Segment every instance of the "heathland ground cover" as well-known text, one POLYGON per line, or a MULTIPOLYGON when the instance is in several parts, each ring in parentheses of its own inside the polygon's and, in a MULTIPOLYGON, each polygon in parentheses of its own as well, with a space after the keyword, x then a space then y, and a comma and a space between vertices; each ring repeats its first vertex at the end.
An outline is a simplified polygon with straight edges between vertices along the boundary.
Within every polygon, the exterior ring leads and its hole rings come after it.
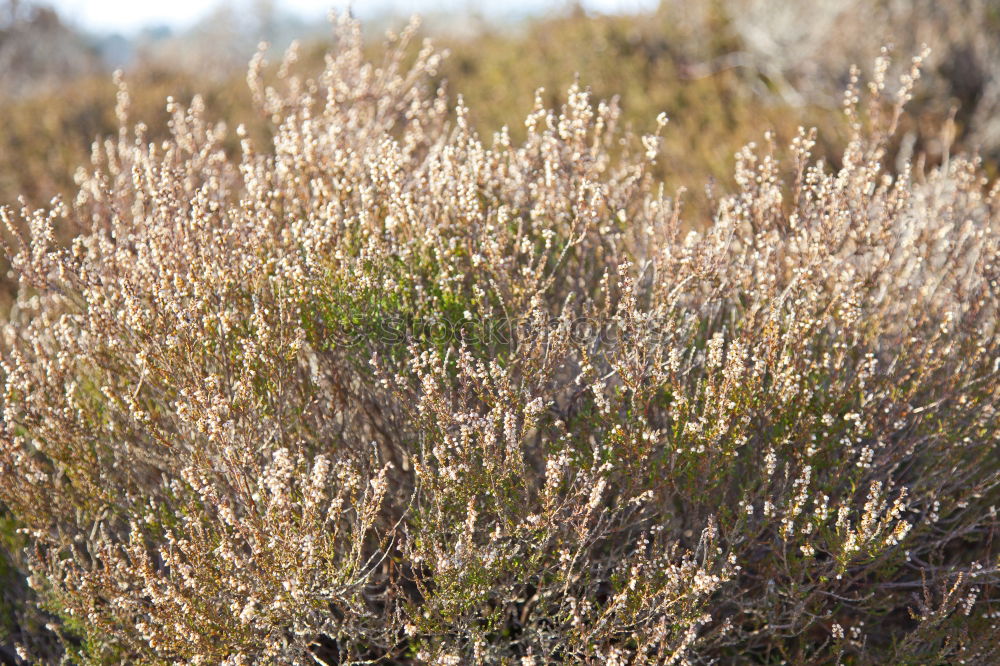
MULTIPOLYGON (((561 93, 540 91, 517 126, 495 122, 475 84, 443 84, 449 61, 412 26, 380 49, 366 47, 359 24, 337 19, 333 44, 318 68, 312 55, 291 49, 281 63, 250 62, 245 106, 223 115, 205 97, 171 98, 161 128, 118 78, 113 130, 69 183, 51 182, 64 195, 1 209, 13 284, 10 312, 2 326, 3 421, 0 431, 3 652, 28 663, 995 663, 999 565, 1000 188, 993 181, 987 129, 973 114, 936 113, 938 98, 914 99, 922 72, 939 61, 924 48, 893 58, 884 50, 866 74, 846 64, 838 119, 760 133, 742 148, 727 148, 740 134, 705 143, 690 122, 649 110, 650 119, 628 122, 619 101, 600 99, 582 77, 561 93), (672 182, 707 184, 718 162, 733 174, 685 207, 686 195, 666 186, 671 172, 704 161, 672 182)), ((813 95, 800 69, 762 59, 776 95, 813 95)), ((621 24, 577 17, 564 28, 613 35, 621 24)), ((758 120, 783 114, 790 101, 761 103, 758 120)), ((489 47, 479 59, 455 52, 489 72, 489 47)))

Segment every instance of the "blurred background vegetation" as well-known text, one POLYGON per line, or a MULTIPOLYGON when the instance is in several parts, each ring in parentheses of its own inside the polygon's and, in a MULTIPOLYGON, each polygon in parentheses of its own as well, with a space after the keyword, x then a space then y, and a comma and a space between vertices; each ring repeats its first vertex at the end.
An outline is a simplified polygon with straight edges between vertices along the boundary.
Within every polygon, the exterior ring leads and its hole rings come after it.
MULTIPOLYGON (((618 98, 626 125, 639 132, 653 130, 658 112, 669 116, 658 174, 669 193, 684 187, 690 224, 709 221, 712 192, 724 193, 729 187, 735 151, 772 130, 780 147, 803 125, 820 128, 818 149, 835 166, 848 129, 839 108, 852 62, 868 70, 882 45, 892 45, 898 70, 926 43, 933 49, 897 146, 899 158, 922 153, 931 164, 955 150, 979 150, 991 175, 1000 157, 1000 3, 996 0, 662 0, 658 8, 641 14, 600 16, 565 1, 536 16, 497 23, 480 17, 428 16, 421 30, 451 52, 440 75, 451 95, 462 94, 479 131, 488 136, 505 124, 517 138, 539 87, 547 105, 559 105, 568 86, 577 80, 598 99, 618 98)), ((269 134, 267 119, 254 114, 245 82, 245 65, 261 37, 282 49, 293 35, 302 38, 301 67, 318 71, 331 44, 323 26, 293 21, 265 2, 248 12, 222 7, 180 35, 148 31, 130 38, 89 35, 65 22, 54 9, 22 1, 0 0, 0 204, 44 206, 56 195, 72 197, 75 170, 86 167, 94 140, 116 133, 114 68, 122 67, 133 98, 132 117, 146 123, 153 139, 166 133, 165 101, 168 95, 186 104, 196 92, 203 95, 209 114, 233 127, 242 122, 261 139, 269 134)), ((37 629, 43 618, 17 616, 15 599, 27 592, 16 556, 16 530, 0 509, 0 661, 14 659, 11 645, 37 629)), ((377 33, 403 24, 405 17, 387 16, 370 24, 372 50, 379 49, 377 33)), ((5 261, 0 262, 0 306, 7 310, 14 287, 5 261)), ((74 231, 59 230, 64 240, 74 231)))
MULTIPOLYGON (((598 99, 619 98, 627 124, 639 131, 651 130, 660 111, 669 115, 661 174, 669 190, 686 186, 693 206, 702 200, 705 183, 727 183, 736 149, 772 130, 780 146, 801 125, 820 127, 821 146, 833 159, 846 131, 838 108, 851 63, 869 68, 881 45, 892 45, 900 67, 926 43, 934 49, 903 135, 909 149, 927 153, 931 161, 942 157, 941 129, 953 114, 956 147, 979 150, 990 163, 1000 156, 1000 1, 985 0, 663 0, 655 11, 631 15, 597 15, 568 2, 535 17, 495 24, 476 17, 429 16, 422 30, 451 53, 442 73, 451 94, 462 94, 484 136, 508 124, 516 138, 538 87, 544 87, 546 104, 557 104, 576 77, 598 99)), ((99 37, 83 34, 61 21, 54 10, 13 0, 1 0, 0 17, 0 202, 12 204, 22 195, 32 204, 45 204, 53 195, 72 191, 74 169, 86 163, 93 140, 116 131, 111 69, 122 64, 134 99, 134 116, 150 126, 152 138, 165 131, 164 101, 168 94, 185 104, 196 91, 204 96, 211 116, 267 133, 266 121, 251 112, 243 68, 261 37, 282 48, 292 34, 302 37, 302 67, 318 69, 330 44, 322 27, 276 16, 273 6, 261 4, 254 13, 221 8, 182 34, 99 37)), ((368 27, 374 33, 402 25, 406 18, 388 16, 368 27)))

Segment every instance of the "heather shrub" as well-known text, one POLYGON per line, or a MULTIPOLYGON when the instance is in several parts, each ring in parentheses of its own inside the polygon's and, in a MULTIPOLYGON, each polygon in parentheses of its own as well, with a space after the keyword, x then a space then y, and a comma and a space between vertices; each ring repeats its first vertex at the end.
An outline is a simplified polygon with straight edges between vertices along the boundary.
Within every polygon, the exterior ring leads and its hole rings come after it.
POLYGON ((835 168, 811 155, 816 133, 802 129, 785 149, 768 137, 736 154, 735 191, 719 199, 709 221, 689 220, 654 178, 661 137, 621 132, 620 109, 573 85, 559 110, 538 99, 519 141, 504 127, 485 141, 470 124, 470 110, 433 86, 441 58, 429 44, 405 67, 409 29, 376 65, 365 61, 358 25, 342 20, 336 49, 317 78, 299 76, 291 50, 271 86, 259 56, 247 76, 254 102, 273 125, 268 145, 236 127, 239 151, 226 151, 227 127, 209 120, 202 101, 168 105, 170 138, 154 143, 129 116, 129 91, 118 90, 119 135, 99 146, 74 198, 45 209, 2 210, 20 294, 2 336, 4 382, 0 498, 16 519, 32 590, 66 659, 82 663, 874 663, 988 663, 995 658, 997 555, 998 194, 973 156, 891 170, 889 149, 923 55, 897 85, 886 79, 887 58, 878 59, 862 110, 859 76, 853 75, 844 103, 851 137, 835 168), (54 243, 55 226, 71 222, 83 231, 69 244, 54 243))
MULTIPOLYGON (((472 126, 487 137, 506 123, 515 142, 523 139, 522 117, 531 109, 539 86, 546 106, 558 107, 563 91, 579 77, 597 99, 619 99, 622 124, 638 132, 653 131, 658 112, 669 114, 673 130, 664 134, 655 174, 675 187, 687 187, 688 220, 699 223, 716 204, 704 191, 710 180, 729 190, 735 151, 771 130, 780 146, 792 141, 799 125, 819 127, 814 154, 835 163, 849 132, 837 108, 850 63, 867 64, 882 44, 895 43, 898 53, 915 53, 925 41, 934 49, 924 66, 924 81, 896 141, 938 163, 944 156, 940 128, 954 113, 954 147, 980 150, 992 175, 997 156, 995 61, 1000 48, 997 11, 981 0, 871 2, 842 1, 822 3, 738 0, 693 3, 663 0, 657 9, 632 15, 593 15, 567 9, 510 26, 481 24, 470 34, 456 34, 431 26, 423 30, 450 51, 434 81, 448 80, 448 90, 466 97, 472 126)), ((87 161, 93 140, 117 131, 111 76, 63 73, 54 87, 7 85, 0 76, 0 97, 7 121, 0 132, 0 202, 14 206, 22 195, 33 205, 45 206, 54 194, 73 197, 75 168, 87 161)), ((224 119, 231 128, 243 122, 252 137, 268 141, 269 122, 250 110, 241 67, 233 68, 232 38, 207 39, 215 53, 210 66, 191 67, 191 59, 204 63, 203 50, 194 47, 170 56, 170 47, 146 49, 128 71, 135 117, 149 124, 148 140, 161 141, 168 136, 159 110, 168 94, 186 105, 199 92, 211 117, 224 119)), ((312 37, 303 43, 300 72, 319 73, 331 43, 312 37)), ((48 44, 24 21, 14 21, 0 37, 2 44, 48 44)), ((226 33, 254 19, 225 20, 224 12, 203 29, 226 33)), ((52 58, 45 66, 59 72, 61 50, 41 48, 37 55, 52 58)), ((14 78, 30 64, 13 57, 9 74, 14 78)), ((22 2, 18 6, 23 14, 51 15, 22 2)), ((378 43, 366 47, 367 57, 382 58, 378 43)), ((57 237, 66 240, 76 231, 57 229, 57 237)), ((231 132, 227 149, 237 148, 231 132)))

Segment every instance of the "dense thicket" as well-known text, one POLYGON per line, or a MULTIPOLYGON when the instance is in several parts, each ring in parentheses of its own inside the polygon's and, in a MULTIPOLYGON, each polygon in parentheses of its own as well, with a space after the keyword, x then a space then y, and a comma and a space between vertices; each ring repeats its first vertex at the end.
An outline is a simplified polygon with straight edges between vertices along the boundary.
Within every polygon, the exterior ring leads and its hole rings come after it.
POLYGON ((358 25, 344 21, 322 74, 300 79, 291 51, 270 87, 256 58, 247 81, 274 140, 263 144, 236 127, 237 151, 227 151, 227 128, 208 119, 201 100, 169 106, 169 139, 153 142, 129 116, 129 93, 118 91, 119 134, 99 146, 74 198, 45 209, 4 210, 20 295, 4 330, 0 499, 15 519, 38 610, 16 608, 20 655, 94 663, 709 663, 988 663, 996 658, 998 442, 998 188, 990 186, 976 157, 946 156, 940 167, 884 164, 924 55, 896 83, 887 80, 888 58, 878 58, 870 84, 851 76, 844 106, 851 136, 835 167, 811 156, 816 134, 801 129, 786 149, 767 136, 737 153, 734 192, 717 200, 708 220, 688 220, 651 176, 661 149, 661 136, 622 133, 619 109, 574 86, 558 111, 538 100, 518 141, 504 128, 484 140, 469 124, 470 111, 434 86, 441 58, 427 43, 409 66, 405 33, 378 65, 365 62, 358 25), (82 229, 71 243, 54 242, 57 225, 82 229))

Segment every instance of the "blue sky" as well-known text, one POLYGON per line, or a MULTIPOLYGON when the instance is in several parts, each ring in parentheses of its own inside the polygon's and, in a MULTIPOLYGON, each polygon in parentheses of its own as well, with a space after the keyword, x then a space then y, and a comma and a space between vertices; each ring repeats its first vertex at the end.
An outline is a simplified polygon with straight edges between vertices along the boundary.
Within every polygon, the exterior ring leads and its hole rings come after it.
MULTIPOLYGON (((165 25, 182 28, 195 22, 217 3, 204 0, 48 0, 65 18, 78 25, 97 32, 132 32, 148 25, 165 25)), ((565 0, 451 0, 356 0, 350 3, 360 17, 389 9, 401 14, 419 13, 429 11, 465 11, 476 9, 488 15, 494 12, 516 12, 557 8, 567 5, 565 0)), ((272 0, 273 5, 308 18, 323 17, 331 8, 347 6, 345 0, 272 0)), ((589 9, 597 11, 632 11, 656 5, 656 0, 584 0, 582 4, 589 9)), ((229 0, 228 4, 236 6, 253 6, 255 0, 229 0)))

